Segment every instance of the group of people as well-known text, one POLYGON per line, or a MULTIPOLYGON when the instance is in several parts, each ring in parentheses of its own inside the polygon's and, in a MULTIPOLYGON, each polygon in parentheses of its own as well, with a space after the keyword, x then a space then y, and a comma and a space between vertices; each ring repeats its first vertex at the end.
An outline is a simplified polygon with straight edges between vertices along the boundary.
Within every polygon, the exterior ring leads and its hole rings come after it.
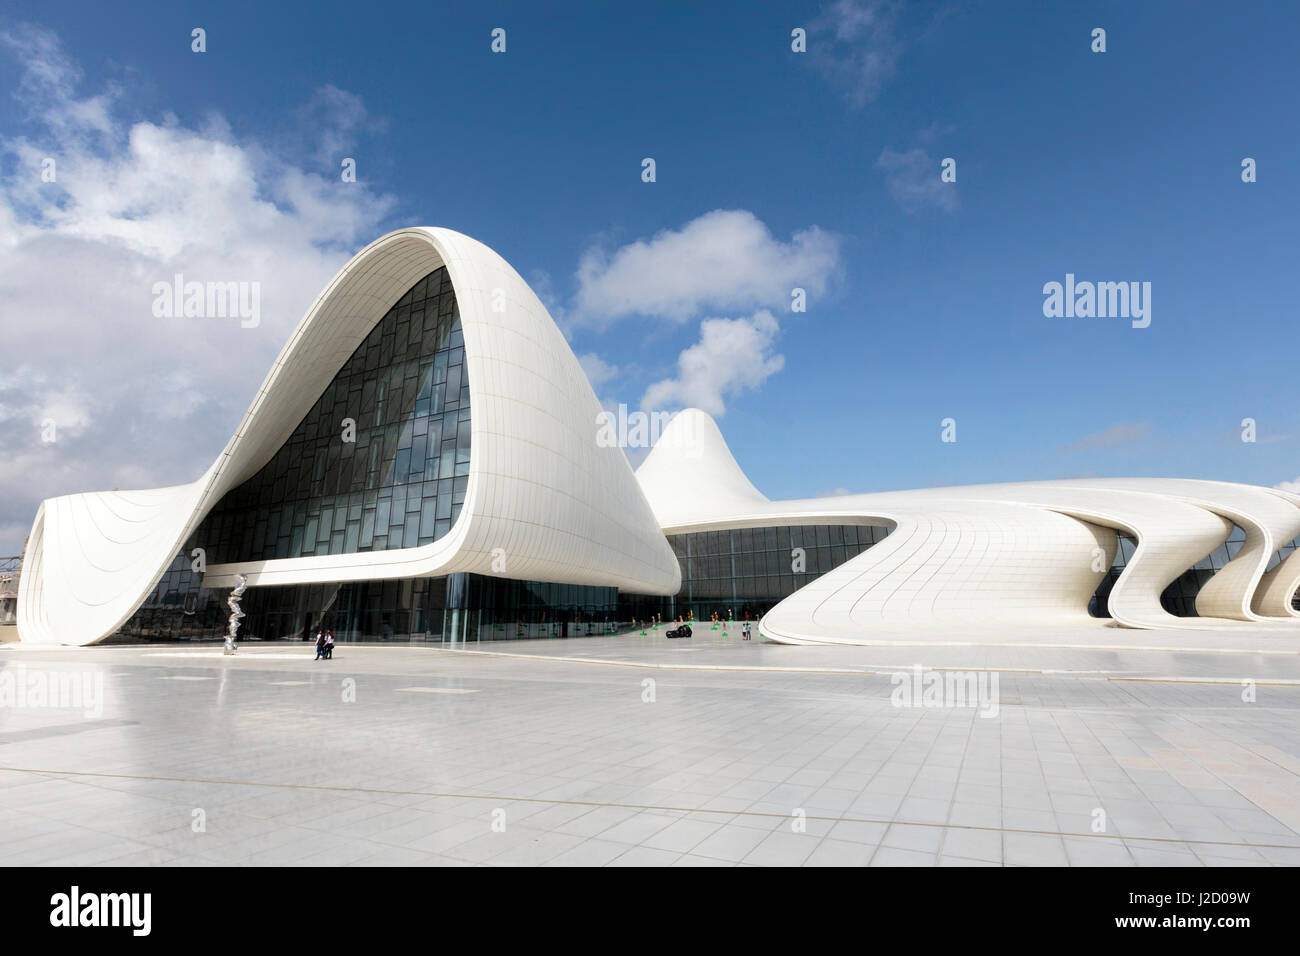
POLYGON ((318 627, 315 640, 316 648, 316 656, 315 660, 326 659, 332 659, 332 653, 334 648, 335 638, 332 629, 318 627))
MULTIPOLYGON (((711 613, 710 622, 715 628, 719 626, 726 633, 729 629, 731 623, 741 623, 742 640, 751 640, 753 624, 748 609, 744 613, 744 621, 736 622, 729 609, 725 618, 718 612, 711 613)), ((673 630, 680 630, 685 627, 689 627, 696 623, 692 611, 687 611, 685 615, 678 615, 671 623, 673 630)), ((661 615, 657 613, 644 621, 638 618, 633 619, 633 631, 649 626, 657 627, 663 623, 661 615)))
MULTIPOLYGON (((735 622, 729 609, 726 618, 723 618, 720 613, 716 612, 712 613, 712 622, 715 626, 720 624, 725 633, 728 629, 729 624, 735 622)), ((745 611, 745 620, 742 623, 742 640, 751 640, 751 623, 749 619, 749 612, 745 611)))

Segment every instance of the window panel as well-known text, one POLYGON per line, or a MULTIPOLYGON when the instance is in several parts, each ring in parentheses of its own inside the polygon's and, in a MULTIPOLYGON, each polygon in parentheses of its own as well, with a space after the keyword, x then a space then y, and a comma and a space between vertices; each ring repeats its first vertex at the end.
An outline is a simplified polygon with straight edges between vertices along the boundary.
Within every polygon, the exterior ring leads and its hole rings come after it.
POLYGON ((421 506, 419 535, 421 539, 429 538, 431 541, 435 531, 436 509, 440 500, 436 497, 424 498, 421 506))

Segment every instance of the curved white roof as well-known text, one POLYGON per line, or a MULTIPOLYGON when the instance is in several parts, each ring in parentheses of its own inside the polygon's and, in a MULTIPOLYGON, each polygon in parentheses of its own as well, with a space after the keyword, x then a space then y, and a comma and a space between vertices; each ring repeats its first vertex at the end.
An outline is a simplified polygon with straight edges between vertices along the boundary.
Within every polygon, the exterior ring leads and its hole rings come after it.
POLYGON ((240 572, 255 586, 479 572, 518 579, 609 586, 650 594, 673 594, 680 585, 680 570, 622 451, 596 443, 600 405, 575 356, 539 299, 509 264, 487 246, 452 230, 423 227, 399 230, 369 244, 337 274, 293 332, 222 454, 201 478, 189 485, 152 491, 80 494, 43 501, 34 523, 19 596, 19 635, 23 641, 86 644, 112 634, 133 614, 206 514, 226 493, 257 473, 284 443, 333 377, 391 306, 421 277, 445 265, 458 300, 472 400, 470 465, 465 503, 450 533, 425 547, 209 566, 204 586, 233 586, 240 572))

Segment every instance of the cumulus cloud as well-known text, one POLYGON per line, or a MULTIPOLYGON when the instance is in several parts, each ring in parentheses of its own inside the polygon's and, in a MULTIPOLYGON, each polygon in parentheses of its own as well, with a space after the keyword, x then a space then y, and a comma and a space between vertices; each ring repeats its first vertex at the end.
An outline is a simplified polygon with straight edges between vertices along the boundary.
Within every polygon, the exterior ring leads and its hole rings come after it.
MULTIPOLYGON (((317 174, 260 139, 238 136, 219 115, 192 129, 167 116, 128 124, 120 88, 81 93, 81 72, 50 31, 24 25, 0 33, 0 56, 17 61, 12 92, 30 113, 3 137, 5 178, 0 184, 0 316, 5 360, 0 369, 0 432, 7 436, 0 460, 0 553, 18 553, 40 498, 79 491, 168 485, 193 480, 220 451, 293 327, 322 287, 360 244, 377 234, 394 201, 359 184, 317 174), (153 286, 180 273, 187 281, 260 283, 262 320, 256 328, 242 328, 239 319, 155 317, 153 286), (55 182, 42 180, 47 158, 54 161, 55 182), (55 421, 55 441, 47 441, 40 424, 55 421)), ((307 106, 325 151, 337 149, 367 127, 360 99, 328 89, 307 106)))
MULTIPOLYGON (((610 250, 594 247, 583 255, 577 273, 578 288, 570 314, 575 324, 604 326, 628 315, 646 316, 678 325, 712 313, 701 322, 697 341, 679 354, 674 374, 650 385, 642 397, 642 408, 658 410, 695 406, 721 416, 730 397, 756 388, 783 367, 784 358, 773 350, 780 330, 776 315, 789 310, 793 288, 802 288, 811 299, 824 294, 841 270, 839 238, 814 226, 793 233, 788 243, 780 240, 753 213, 743 210, 714 210, 672 230, 610 250)), ((613 377, 606 364, 589 355, 582 359, 597 386, 613 377)))
POLYGON ((742 210, 714 210, 675 230, 664 230, 648 240, 639 240, 611 251, 601 248, 589 249, 581 258, 576 277, 578 286, 573 317, 576 324, 603 325, 627 315, 645 315, 682 323, 707 312, 733 312, 759 308, 788 309, 793 287, 805 288, 810 297, 822 294, 840 268, 839 238, 815 226, 795 232, 788 243, 778 240, 755 214, 742 210))
POLYGON ((710 318, 702 322, 699 341, 680 353, 675 376, 656 382, 647 389, 641 403, 643 409, 656 410, 696 407, 716 416, 725 414, 727 398, 744 391, 756 389, 784 366, 784 357, 772 351, 780 327, 770 311, 763 310, 747 318, 710 318))
POLYGON ((904 45, 897 32, 899 5, 885 0, 835 0, 810 26, 810 56, 831 83, 839 89, 853 108, 861 108, 876 99, 886 81, 894 74, 904 45))
POLYGON ((927 208, 937 208, 950 211, 957 207, 956 184, 942 182, 940 161, 932 157, 928 151, 919 147, 900 152, 887 147, 883 150, 876 163, 877 167, 885 172, 888 190, 905 212, 914 213, 927 208))
POLYGON ((1072 453, 1082 451, 1106 449, 1137 441, 1149 435, 1152 429, 1150 423, 1118 423, 1100 431, 1085 436, 1077 441, 1062 447, 1060 451, 1064 453, 1072 453))
POLYGON ((1274 486, 1276 489, 1291 493, 1300 495, 1300 477, 1293 481, 1284 481, 1274 486))

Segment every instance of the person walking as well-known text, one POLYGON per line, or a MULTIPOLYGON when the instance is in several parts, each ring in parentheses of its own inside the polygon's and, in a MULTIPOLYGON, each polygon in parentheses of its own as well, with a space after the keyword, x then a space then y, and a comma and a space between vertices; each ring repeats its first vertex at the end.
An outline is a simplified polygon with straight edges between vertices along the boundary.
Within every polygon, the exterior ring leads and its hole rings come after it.
POLYGON ((325 650, 325 635, 323 629, 318 628, 316 634, 315 647, 316 645, 316 655, 315 660, 319 660, 323 658, 325 650))
POLYGON ((335 642, 335 639, 332 628, 326 630, 324 641, 325 659, 331 660, 335 642))

